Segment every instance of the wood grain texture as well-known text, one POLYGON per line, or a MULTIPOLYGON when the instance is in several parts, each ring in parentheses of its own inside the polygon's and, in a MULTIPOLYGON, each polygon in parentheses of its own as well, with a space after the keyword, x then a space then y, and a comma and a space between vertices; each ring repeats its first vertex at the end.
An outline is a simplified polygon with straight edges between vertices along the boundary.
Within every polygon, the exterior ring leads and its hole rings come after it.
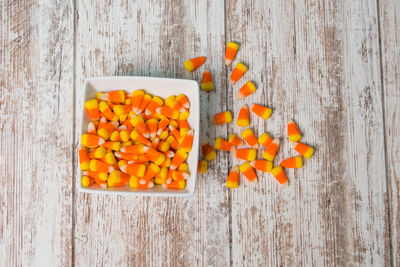
MULTIPOLYGON (((226 136, 226 126, 216 129, 208 124, 210 116, 224 108, 226 100, 225 82, 225 74, 223 66, 224 41, 224 9, 223 2, 217 1, 162 1, 157 4, 142 0, 136 3, 132 1, 113 2, 97 1, 77 2, 77 75, 76 79, 77 107, 81 105, 79 98, 85 77, 108 75, 136 75, 187 78, 199 80, 204 67, 193 73, 188 73, 183 66, 183 62, 190 58, 203 55, 209 57, 206 66, 214 72, 216 91, 208 95, 203 93, 201 101, 202 109, 201 119, 202 133, 201 140, 213 140, 216 134, 226 136)), ((75 263, 80 266, 118 265, 127 266, 224 266, 229 265, 229 206, 228 191, 224 189, 223 181, 227 171, 227 155, 221 155, 211 165, 207 176, 199 175, 195 195, 189 198, 169 198, 129 197, 76 194, 75 243, 75 263)), ((76 131, 75 143, 80 139, 76 131)), ((75 125, 81 125, 78 120, 75 125)))
MULTIPOLYGON (((281 139, 282 145, 275 164, 295 154, 286 137, 286 124, 289 119, 296 120, 304 134, 303 141, 316 147, 314 158, 306 161, 303 170, 286 170, 291 185, 287 188, 280 187, 270 175, 259 174, 259 184, 253 185, 242 179, 242 188, 232 193, 232 245, 233 265, 241 266, 246 265, 286 265, 290 266, 309 265, 390 265, 389 254, 388 229, 381 93, 379 65, 379 50, 376 1, 249 1, 246 6, 237 1, 227 1, 227 39, 240 41, 242 45, 237 59, 249 64, 249 71, 244 78, 254 80, 258 86, 257 92, 243 102, 232 101, 232 96, 244 81, 232 89, 228 98, 236 113, 244 102, 266 104, 274 109, 272 118, 265 123, 252 115, 252 125, 259 136, 264 130, 281 139)), ((235 125, 234 130, 239 131, 235 125)))
POLYGON ((400 128, 400 67, 400 1, 379 1, 379 14, 380 22, 381 44, 382 78, 383 85, 385 130, 386 150, 386 161, 388 185, 388 197, 390 213, 389 214, 390 219, 391 249, 392 261, 395 266, 400 266, 400 185, 400 144, 398 136, 398 132, 400 128))
POLYGON ((72 242, 71 238, 72 220, 72 186, 71 182, 72 164, 72 130, 73 98, 72 94, 73 68, 73 10, 71 1, 42 1, 38 3, 31 1, 2 1, 0 5, 1 31, 0 62, 0 125, 1 129, 0 152, 0 266, 71 266, 72 242))

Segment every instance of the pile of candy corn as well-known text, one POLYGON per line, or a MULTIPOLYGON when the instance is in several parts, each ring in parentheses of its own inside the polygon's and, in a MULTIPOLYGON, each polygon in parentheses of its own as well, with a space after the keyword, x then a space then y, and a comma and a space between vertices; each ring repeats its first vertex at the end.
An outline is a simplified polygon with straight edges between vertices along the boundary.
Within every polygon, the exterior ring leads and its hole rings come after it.
MULTIPOLYGON (((303 168, 303 157, 308 159, 314 154, 314 148, 299 142, 302 137, 298 128, 294 121, 290 120, 287 126, 288 139, 292 142, 294 149, 299 155, 283 160, 279 165, 274 167, 273 162, 278 151, 280 143, 278 138, 273 139, 268 133, 262 133, 258 139, 252 129, 248 128, 250 124, 249 115, 250 110, 264 120, 268 120, 272 113, 272 109, 268 107, 256 104, 252 104, 249 111, 248 105, 243 105, 238 114, 236 125, 247 128, 240 133, 245 142, 240 137, 232 133, 227 140, 217 136, 214 142, 214 148, 208 143, 202 144, 202 152, 205 160, 199 160, 198 171, 204 173, 207 171, 207 162, 216 158, 216 153, 214 149, 222 151, 232 151, 235 157, 246 162, 239 166, 235 165, 230 171, 225 185, 230 188, 237 188, 239 184, 239 176, 240 171, 250 182, 257 183, 257 176, 254 169, 263 172, 272 174, 281 185, 288 185, 288 180, 283 168, 303 168), (260 144, 264 149, 262 155, 263 159, 257 159, 257 149, 260 144)), ((229 84, 231 85, 239 81, 247 71, 247 66, 241 63, 237 63, 230 76, 229 84)), ((242 100, 256 91, 256 87, 251 81, 247 81, 240 89, 236 95, 236 100, 242 100)), ((239 48, 238 44, 233 42, 229 42, 226 47, 225 60, 225 65, 230 65, 233 61, 239 48)), ((214 115, 211 122, 216 125, 220 125, 232 122, 233 118, 230 111, 224 111, 214 115)), ((214 89, 213 79, 210 70, 206 69, 203 73, 202 80, 202 90, 206 91, 210 91, 214 89)), ((184 62, 185 67, 190 73, 198 68, 206 61, 206 57, 198 57, 184 62)))
POLYGON ((104 93, 98 93, 96 99, 92 99, 85 102, 85 108, 91 120, 87 127, 87 132, 80 137, 82 146, 79 150, 79 160, 82 173, 81 183, 83 187, 96 186, 102 188, 122 186, 128 185, 132 188, 146 189, 153 188, 155 183, 169 189, 185 189, 186 181, 190 176, 187 162, 185 162, 192 147, 194 132, 190 127, 187 121, 190 104, 188 98, 182 94, 177 96, 173 95, 164 100, 157 96, 152 96, 143 90, 136 90, 131 93, 127 93, 121 90, 104 93))

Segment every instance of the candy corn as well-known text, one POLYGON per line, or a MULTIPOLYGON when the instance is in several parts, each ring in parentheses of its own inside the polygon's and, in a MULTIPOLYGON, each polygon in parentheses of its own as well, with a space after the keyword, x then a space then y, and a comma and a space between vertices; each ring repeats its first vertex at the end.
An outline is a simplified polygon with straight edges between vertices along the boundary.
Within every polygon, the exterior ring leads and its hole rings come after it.
POLYGON ((139 177, 143 177, 145 173, 146 169, 146 165, 145 164, 141 164, 129 163, 128 164, 121 166, 120 169, 122 171, 125 173, 139 177))
POLYGON ((185 129, 189 130, 191 129, 187 121, 188 120, 179 120, 177 121, 178 123, 178 127, 181 129, 185 129))
POLYGON ((176 149, 178 149, 179 145, 179 143, 173 135, 169 136, 166 140, 166 142, 168 142, 171 148, 176 149))
POLYGON ((144 94, 142 101, 139 108, 137 110, 136 114, 138 114, 143 113, 151 101, 152 99, 151 95, 147 94, 144 94))
POLYGON ((161 134, 165 129, 168 125, 169 124, 169 120, 170 119, 164 118, 163 119, 162 118, 158 124, 158 126, 157 135, 161 135, 161 134))
POLYGON ((183 163, 179 166, 178 170, 184 172, 189 173, 189 168, 187 163, 183 163))
POLYGON ((147 146, 150 146, 151 144, 151 142, 147 139, 140 133, 136 130, 133 130, 130 135, 131 139, 135 141, 136 142, 138 142, 147 146))
POLYGON ((178 181, 185 180, 189 179, 190 175, 187 173, 180 171, 175 170, 173 171, 172 172, 172 177, 174 181, 178 181))
POLYGON ((111 121, 116 121, 118 120, 118 116, 116 116, 107 103, 108 102, 102 101, 99 104, 99 109, 101 113, 103 113, 106 118, 111 121))
POLYGON ((137 115, 132 118, 131 119, 130 121, 134 128, 146 138, 149 138, 150 136, 150 134, 146 124, 144 121, 143 117, 139 115, 137 115))
POLYGON ((150 164, 146 169, 144 176, 140 179, 140 184, 145 184, 152 179, 155 175, 159 173, 161 169, 160 168, 160 167, 153 163, 150 163, 150 164))
POLYGON ((236 134, 232 133, 229 137, 228 141, 230 141, 228 142, 235 146, 238 147, 243 145, 243 142, 236 134))
POLYGON ((226 186, 231 189, 238 188, 239 182, 239 167, 236 165, 235 165, 230 172, 227 179, 226 186))
POLYGON ((180 149, 186 152, 190 152, 192 150, 192 146, 194 137, 194 133, 193 130, 189 130, 186 134, 180 146, 180 149))
POLYGON ((268 160, 269 161, 273 161, 278 150, 280 142, 279 139, 273 139, 266 147, 266 148, 262 155, 264 159, 268 160))
POLYGON ((152 114, 156 111, 156 109, 162 106, 163 104, 163 100, 160 98, 156 96, 152 98, 145 111, 145 115, 148 116, 152 114))
POLYGON ((230 65, 233 60, 234 59, 239 48, 239 44, 232 42, 228 42, 227 45, 225 55, 225 63, 226 65, 230 65))
POLYGON ((154 183, 151 181, 146 182, 148 183, 142 184, 140 183, 140 179, 137 177, 133 175, 130 176, 129 186, 134 189, 149 189, 154 187, 154 183))
POLYGON ((248 105, 244 105, 240 110, 238 115, 237 124, 238 126, 243 127, 248 127, 249 125, 249 110, 247 106, 248 105))
POLYGON ((144 91, 142 90, 135 90, 132 94, 132 110, 135 114, 139 114, 140 107, 142 103, 144 95, 144 91))
POLYGON ((103 157, 106 153, 106 148, 104 147, 96 147, 98 148, 94 148, 91 152, 90 151, 89 158, 94 159, 99 159, 103 157))
POLYGON ((120 134, 120 132, 116 130, 112 132, 109 139, 111 140, 109 141, 121 141, 120 134))
POLYGON ((107 181, 109 187, 123 186, 128 184, 130 179, 130 175, 117 170, 113 170, 115 171, 111 172, 107 181))
POLYGON ((173 181, 168 184, 166 183, 162 184, 163 188, 170 189, 184 189, 186 184, 185 180, 181 180, 183 181, 173 181))
POLYGON ((195 70, 203 64, 206 60, 206 58, 204 57, 197 57, 192 59, 191 59, 184 62, 184 65, 187 71, 191 72, 195 70))
POLYGON ((267 107, 256 104, 253 104, 251 107, 251 111, 257 115, 265 120, 268 120, 272 113, 272 109, 271 109, 267 107))
POLYGON ((117 91, 113 91, 101 94, 99 98, 102 100, 107 101, 109 101, 115 103, 124 103, 125 99, 125 93, 123 90, 119 90, 117 91))
POLYGON ((240 100, 245 98, 256 91, 257 88, 256 87, 253 82, 248 81, 241 87, 236 95, 236 100, 240 100))
POLYGON ((240 159, 248 161, 254 161, 256 157, 257 154, 256 149, 239 149, 235 151, 235 157, 238 159, 240 159))
POLYGON ((168 142, 164 141, 162 141, 158 144, 157 149, 158 150, 162 152, 166 152, 169 151, 170 146, 168 142))
POLYGON ((180 102, 184 108, 189 109, 190 105, 190 103, 188 99, 184 94, 179 94, 181 95, 176 96, 176 100, 180 102))
POLYGON ((285 168, 302 168, 303 166, 303 161, 302 157, 298 156, 290 158, 283 160, 280 164, 281 166, 285 168))
POLYGON ((211 145, 207 143, 204 143, 202 146, 202 152, 204 156, 207 161, 210 161, 216 158, 216 153, 213 149, 211 145))
POLYGON ((147 129, 148 127, 149 133, 151 138, 155 138, 157 134, 158 121, 155 119, 150 119, 146 121, 147 129))
POLYGON ((243 64, 238 62, 231 74, 229 83, 231 84, 231 85, 235 83, 244 75, 247 70, 247 67, 243 64))
POLYGON ((86 176, 82 176, 81 181, 82 186, 86 188, 93 184, 94 183, 94 179, 91 177, 86 176))
POLYGON ((96 99, 92 99, 85 102, 85 108, 89 116, 92 120, 98 120, 99 118, 99 110, 98 101, 96 99))
POLYGON ((282 167, 280 166, 274 167, 271 171, 272 174, 281 185, 286 186, 288 185, 288 180, 286 175, 282 167))
POLYGON ((169 127, 170 131, 173 136, 179 143, 179 144, 181 143, 183 139, 180 133, 176 128, 171 125, 169 127))
POLYGON ((199 160, 198 163, 198 172, 201 173, 206 173, 208 168, 208 164, 207 161, 203 160, 199 160))
POLYGON ((254 133, 252 129, 250 128, 249 128, 245 130, 241 133, 242 138, 245 140, 248 145, 252 147, 256 147, 258 144, 257 138, 254 133))
POLYGON ((120 151, 124 153, 140 154, 144 153, 143 146, 144 148, 143 144, 136 144, 138 145, 134 145, 123 147, 121 147, 120 151))
POLYGON ((273 139, 270 137, 268 133, 263 133, 258 139, 258 143, 259 143, 265 147, 266 147, 271 143, 273 139))
POLYGON ((114 125, 108 122, 107 122, 106 118, 102 117, 100 120, 97 130, 97 135, 101 137, 105 140, 109 139, 110 136, 114 130, 114 125))
POLYGON ((145 146, 144 145, 143 150, 156 165, 159 165, 163 163, 165 159, 165 155, 159 152, 155 149, 153 147, 149 147, 145 146))
POLYGON ((109 165, 114 166, 117 162, 115 158, 113 153, 111 152, 107 152, 100 160, 105 163, 109 165))
POLYGON ((96 178, 94 176, 93 180, 94 179, 95 184, 99 187, 103 189, 107 187, 107 182, 96 178))
POLYGON ((88 134, 92 134, 96 135, 97 132, 95 124, 93 122, 89 122, 88 124, 87 131, 88 134))
POLYGON ((105 143, 104 139, 96 135, 88 134, 83 134, 81 138, 81 144, 86 147, 90 148, 94 148, 98 146, 100 146, 105 143))
POLYGON ((100 172, 111 172, 115 169, 111 166, 110 166, 107 164, 95 159, 92 159, 90 162, 90 169, 91 171, 100 172))
POLYGON ((88 170, 89 168, 90 159, 88 154, 85 148, 81 147, 79 150, 79 155, 80 169, 83 170, 88 170))
POLYGON ((294 142, 293 145, 295 150, 301 155, 308 159, 311 158, 314 152, 314 148, 311 147, 305 144, 298 142, 294 142))
POLYGON ((239 168, 240 170, 247 179, 251 182, 255 183, 257 182, 257 178, 256 174, 254 170, 248 161, 239 166, 239 168))
POLYGON ((106 142, 102 144, 102 146, 111 150, 118 151, 119 151, 121 147, 121 143, 119 142, 106 142))
POLYGON ((289 120, 288 125, 288 135, 291 142, 296 142, 300 140, 301 139, 301 135, 299 130, 297 126, 293 120, 289 120))
POLYGON ((91 177, 102 181, 106 181, 108 178, 108 173, 106 172, 96 172, 88 170, 89 171, 86 171, 82 172, 83 175, 91 177))
POLYGON ((175 120, 179 118, 179 111, 173 109, 167 106, 163 106, 156 109, 157 114, 158 113, 165 117, 173 119, 175 119, 175 120))
POLYGON ((180 149, 178 149, 173 157, 171 162, 170 169, 174 170, 180 166, 186 159, 188 156, 188 154, 184 151, 180 149))
POLYGON ((217 137, 215 140, 214 144, 214 148, 219 150, 226 151, 231 151, 234 147, 233 145, 224 139, 217 137))
POLYGON ((227 111, 223 112, 215 114, 212 120, 212 122, 216 125, 220 125, 225 123, 229 123, 232 122, 232 116, 230 111, 227 111))
POLYGON ((273 165, 274 164, 270 161, 264 160, 255 160, 250 162, 251 166, 258 170, 265 172, 271 172, 273 165))
POLYGON ((211 72, 207 69, 203 71, 202 82, 201 87, 203 91, 210 91, 214 89, 214 86, 212 77, 211 72))

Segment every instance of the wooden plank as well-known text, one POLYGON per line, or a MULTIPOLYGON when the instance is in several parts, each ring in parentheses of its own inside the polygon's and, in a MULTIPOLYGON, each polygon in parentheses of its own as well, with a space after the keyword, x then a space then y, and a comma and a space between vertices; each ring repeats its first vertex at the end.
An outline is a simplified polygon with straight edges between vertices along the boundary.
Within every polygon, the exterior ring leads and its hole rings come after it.
MULTIPOLYGON (((303 141, 316 147, 315 157, 305 161, 304 169, 286 171, 291 184, 288 188, 280 187, 271 176, 259 174, 259 184, 253 185, 242 179, 241 189, 231 192, 232 204, 232 261, 235 266, 252 265, 286 265, 290 266, 307 265, 319 266, 324 265, 389 265, 388 222, 386 200, 386 187, 379 59, 379 50, 376 1, 254 1, 243 5, 235 1, 227 1, 227 40, 238 40, 242 45, 237 58, 250 66, 244 80, 254 80, 258 86, 257 92, 243 102, 232 101, 232 96, 244 81, 234 86, 228 99, 236 114, 243 103, 257 103, 271 106, 274 110, 272 117, 267 123, 251 115, 251 125, 259 135, 266 130, 283 141, 275 164, 295 154, 286 137, 286 123, 290 118, 297 121, 303 134, 303 141)), ((238 126, 232 126, 231 130, 239 132, 238 126)))
MULTIPOLYGON (((215 128, 209 126, 209 119, 215 112, 225 108, 226 97, 225 88, 225 72, 223 67, 224 25, 224 7, 222 1, 196 1, 191 3, 180 1, 162 1, 157 4, 152 4, 147 1, 131 2, 92 1, 77 3, 77 46, 76 95, 80 95, 85 77, 107 75, 137 75, 200 79, 203 68, 193 73, 184 71, 183 62, 192 57, 203 55, 209 56, 206 65, 215 73, 215 82, 217 90, 209 95, 202 93, 202 141, 209 140, 218 135, 226 135, 226 127, 215 128)), ((195 196, 188 198, 160 198, 107 196, 76 193, 75 244, 75 263, 82 266, 95 265, 163 266, 168 265, 174 266, 229 265, 229 197, 222 183, 227 170, 227 155, 222 154, 209 166, 212 170, 204 176, 199 175, 195 196)), ((79 136, 76 130, 75 142, 77 146, 79 136)), ((78 117, 74 125, 80 125, 78 117)), ((77 98, 76 107, 81 104, 77 98)))
POLYGON ((1 27, 0 66, 0 134, 0 266, 59 266, 71 266, 72 192, 71 176, 72 172, 72 140, 73 90, 71 90, 73 78, 73 14, 72 1, 57 2, 51 1, 42 1, 38 4, 32 1, 1 1, 0 6, 1 27))
POLYGON ((379 5, 379 16, 381 39, 382 80, 384 103, 385 138, 386 144, 386 163, 388 182, 388 196, 390 216, 390 224, 391 256, 392 261, 395 266, 400 266, 400 246, 399 242, 400 238, 400 171, 400 162, 399 158, 400 150, 400 143, 397 137, 397 133, 400 126, 400 90, 399 92, 400 76, 399 72, 400 66, 400 53, 399 49, 400 45, 400 16, 400 5, 399 1, 387 1, 378 1, 379 5))

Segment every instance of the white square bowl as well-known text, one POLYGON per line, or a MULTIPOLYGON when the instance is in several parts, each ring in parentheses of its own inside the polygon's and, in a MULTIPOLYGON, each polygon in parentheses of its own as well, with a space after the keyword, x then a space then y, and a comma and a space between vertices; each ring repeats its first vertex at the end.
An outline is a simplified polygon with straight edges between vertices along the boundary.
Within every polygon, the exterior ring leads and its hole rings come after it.
POLYGON ((82 187, 80 180, 81 180, 82 172, 79 167, 79 162, 76 163, 78 171, 77 180, 77 184, 79 191, 87 193, 100 193, 139 196, 189 196, 194 193, 197 174, 200 128, 200 110, 199 87, 197 82, 192 80, 163 78, 128 76, 111 76, 109 77, 95 77, 85 79, 79 107, 78 106, 81 117, 81 126, 79 136, 87 132, 87 126, 90 120, 84 108, 85 101, 95 98, 97 93, 111 91, 121 89, 127 92, 131 92, 137 89, 144 89, 146 93, 159 96, 165 100, 168 96, 172 95, 185 94, 188 98, 190 102, 190 115, 187 121, 194 131, 194 138, 192 150, 189 154, 187 160, 191 177, 187 181, 185 189, 181 190, 177 190, 165 189, 158 185, 151 189, 133 189, 128 186, 102 189, 94 185, 87 188, 82 187))

